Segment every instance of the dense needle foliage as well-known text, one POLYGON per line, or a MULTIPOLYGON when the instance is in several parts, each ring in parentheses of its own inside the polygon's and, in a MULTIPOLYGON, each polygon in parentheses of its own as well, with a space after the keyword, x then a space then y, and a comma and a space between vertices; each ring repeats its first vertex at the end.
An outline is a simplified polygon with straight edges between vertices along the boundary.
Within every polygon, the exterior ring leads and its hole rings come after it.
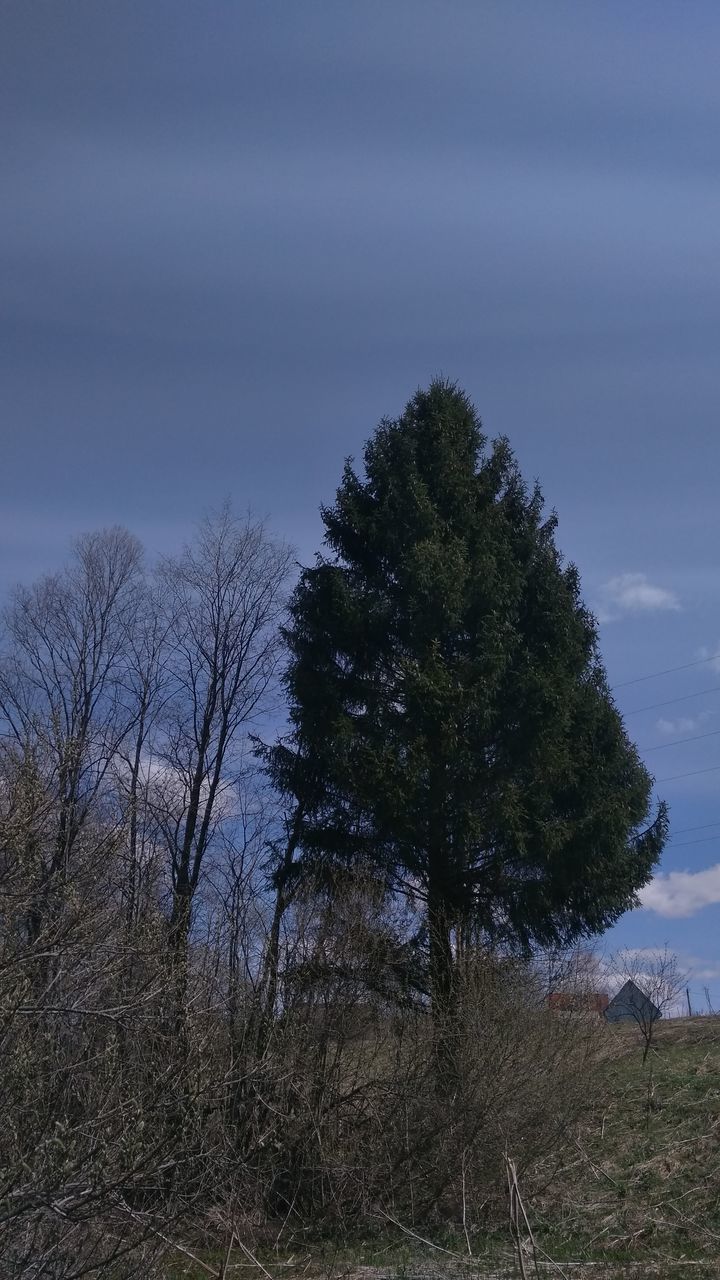
POLYGON ((581 601, 577 569, 564 563, 555 543, 556 517, 544 515, 541 490, 526 486, 506 440, 488 444, 473 406, 456 386, 437 380, 413 398, 398 421, 384 420, 366 446, 364 477, 347 464, 333 505, 322 510, 328 551, 303 573, 294 596, 287 636, 291 657, 287 678, 295 751, 278 750, 273 768, 288 789, 303 790, 302 862, 319 870, 347 863, 372 865, 389 889, 404 892, 422 906, 430 945, 432 989, 436 1000, 448 992, 457 958, 473 940, 529 948, 534 944, 562 944, 608 928, 631 904, 652 873, 666 835, 666 809, 650 814, 652 780, 627 737, 599 659, 595 621, 581 601))

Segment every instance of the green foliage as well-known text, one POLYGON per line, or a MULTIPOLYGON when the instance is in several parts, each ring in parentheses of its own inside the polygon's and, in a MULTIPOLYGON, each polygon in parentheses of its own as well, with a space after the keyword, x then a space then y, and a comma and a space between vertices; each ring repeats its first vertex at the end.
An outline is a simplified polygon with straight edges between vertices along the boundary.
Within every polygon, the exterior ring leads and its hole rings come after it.
POLYGON ((409 891, 424 902, 438 970, 450 963, 452 938, 509 945, 562 944, 609 927, 635 900, 663 849, 667 824, 664 806, 650 819, 651 779, 625 733, 598 657, 596 623, 581 601, 576 568, 564 564, 555 543, 556 517, 544 515, 541 490, 526 487, 507 441, 487 444, 474 408, 461 390, 443 380, 413 398, 398 421, 383 421, 365 449, 363 477, 348 462, 334 504, 322 510, 328 551, 303 573, 292 601, 287 682, 294 742, 276 750, 271 763, 276 782, 299 799, 303 819, 301 864, 317 870, 346 863, 371 865, 390 891, 409 891))

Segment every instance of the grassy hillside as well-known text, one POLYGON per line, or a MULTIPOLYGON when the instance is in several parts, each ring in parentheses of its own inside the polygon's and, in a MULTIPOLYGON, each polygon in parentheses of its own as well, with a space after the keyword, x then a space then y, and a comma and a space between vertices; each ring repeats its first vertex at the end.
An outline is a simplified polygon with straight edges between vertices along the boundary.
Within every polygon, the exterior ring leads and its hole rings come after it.
POLYGON ((707 1274, 720 1275, 720 1018, 677 1019, 658 1025, 656 1049, 643 1065, 640 1039, 634 1027, 608 1028, 607 1055, 577 1136, 558 1171, 547 1168, 549 1184, 531 1205, 538 1240, 552 1258, 632 1263, 640 1275, 702 1274, 708 1264, 707 1274), (669 1270, 670 1259, 679 1265, 669 1270))
MULTIPOLYGON (((569 1135, 563 1152, 521 1175, 520 1187, 537 1246, 538 1271, 528 1255, 527 1277, 564 1275, 573 1280, 611 1280, 639 1276, 667 1280, 683 1277, 720 1277, 720 1018, 677 1019, 658 1025, 656 1049, 643 1065, 641 1041, 635 1027, 608 1027, 602 1038, 601 1060, 578 1131, 569 1135)), ((512 1260, 509 1230, 477 1227, 469 1232, 473 1258, 468 1258, 466 1236, 458 1229, 432 1235, 436 1249, 389 1225, 381 1237, 370 1223, 367 1240, 336 1248, 326 1241, 308 1242, 288 1253, 262 1249, 262 1259, 273 1280, 341 1276, 375 1280, 379 1277, 507 1277, 521 1274, 512 1260)), ((262 1272, 248 1265, 248 1257, 237 1253, 228 1275, 261 1276, 262 1272)), ((206 1274, 184 1261, 168 1274, 176 1278, 206 1274)))

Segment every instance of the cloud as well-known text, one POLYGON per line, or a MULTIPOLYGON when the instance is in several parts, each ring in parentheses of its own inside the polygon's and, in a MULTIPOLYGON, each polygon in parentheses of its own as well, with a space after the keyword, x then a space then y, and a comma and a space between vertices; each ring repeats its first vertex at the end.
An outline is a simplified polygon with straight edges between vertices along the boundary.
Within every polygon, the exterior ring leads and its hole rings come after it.
POLYGON ((646 575, 642 573, 624 573, 610 579, 600 587, 599 600, 596 612, 600 622, 613 622, 627 615, 666 611, 680 611, 681 605, 675 593, 665 588, 649 582, 646 575))
POLYGON ((616 958, 622 958, 628 963, 632 961, 636 962, 645 963, 648 967, 665 959, 669 953, 667 945, 633 947, 631 946, 621 947, 616 954, 616 958))
POLYGON ((717 643, 711 646, 702 646, 698 651, 698 661, 707 661, 709 669, 720 674, 720 640, 717 643))
POLYGON ((655 724, 659 732, 669 736, 677 734, 689 734, 701 728, 712 716, 711 711, 702 711, 696 717, 682 716, 673 720, 661 716, 655 724))
POLYGON ((693 969, 692 973, 692 977, 697 980, 709 981, 720 977, 720 965, 703 965, 702 967, 693 969))
POLYGON ((686 918, 694 915, 704 907, 720 903, 720 862, 699 872, 674 871, 654 877, 639 895, 642 906, 665 918, 686 918))

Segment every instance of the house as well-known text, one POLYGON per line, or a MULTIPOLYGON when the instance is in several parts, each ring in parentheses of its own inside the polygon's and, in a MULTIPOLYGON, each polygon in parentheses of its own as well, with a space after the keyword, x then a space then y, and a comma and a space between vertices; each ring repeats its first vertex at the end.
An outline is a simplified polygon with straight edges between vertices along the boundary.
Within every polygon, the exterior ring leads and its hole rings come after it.
POLYGON ((609 999, 606 993, 588 992, 571 992, 555 991, 548 996, 548 1007, 555 1012, 578 1013, 592 1013, 602 1016, 606 1011, 609 1005, 609 999))
POLYGON ((605 1011, 606 1020, 613 1022, 622 1021, 633 1021, 641 1025, 647 1026, 662 1017, 661 1011, 641 990, 630 978, 609 1003, 605 1011))

